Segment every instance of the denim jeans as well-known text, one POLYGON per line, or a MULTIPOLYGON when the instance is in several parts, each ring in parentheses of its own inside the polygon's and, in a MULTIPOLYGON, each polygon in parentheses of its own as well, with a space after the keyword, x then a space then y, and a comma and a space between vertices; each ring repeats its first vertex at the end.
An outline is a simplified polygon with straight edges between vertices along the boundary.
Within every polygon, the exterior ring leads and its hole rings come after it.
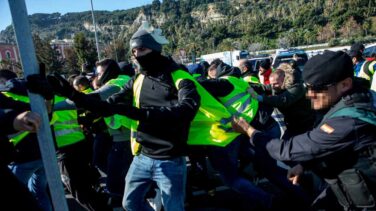
POLYGON ((41 208, 46 211, 52 210, 52 206, 47 190, 47 181, 44 169, 42 160, 40 159, 34 161, 22 163, 12 163, 9 167, 13 173, 23 184, 27 185, 30 191, 36 198, 41 208))
POLYGON ((134 157, 133 161, 127 174, 126 179, 125 191, 123 199, 123 207, 128 211, 137 210, 153 210, 146 201, 145 196, 154 181, 158 187, 162 197, 162 203, 166 211, 174 211, 172 210, 180 211, 184 210, 185 189, 186 181, 186 162, 184 157, 178 157, 173 159, 161 160, 153 159, 141 154, 134 157))

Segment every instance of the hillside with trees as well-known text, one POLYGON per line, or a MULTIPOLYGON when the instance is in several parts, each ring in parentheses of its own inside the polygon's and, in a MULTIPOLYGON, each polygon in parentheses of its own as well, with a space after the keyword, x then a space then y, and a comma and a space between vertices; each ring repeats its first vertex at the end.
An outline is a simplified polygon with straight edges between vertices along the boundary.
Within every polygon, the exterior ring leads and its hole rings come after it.
MULTIPOLYGON (((116 52, 120 60, 127 58, 129 38, 137 29, 142 20, 148 20, 155 26, 160 26, 171 43, 165 47, 165 52, 172 55, 178 54, 180 49, 184 49, 188 55, 198 55, 220 51, 235 49, 246 49, 252 51, 267 49, 329 42, 331 45, 350 44, 356 41, 371 41, 376 39, 376 0, 296 0, 292 1, 276 0, 229 0, 225 1, 213 0, 154 0, 151 4, 127 10, 119 10, 111 12, 105 11, 95 11, 98 26, 100 43, 105 47, 101 53, 112 58, 116 52)), ((80 32, 88 39, 94 39, 93 28, 90 11, 85 12, 61 14, 57 13, 49 14, 34 14, 29 16, 33 32, 38 34, 42 39, 71 38, 80 32)), ((8 42, 14 41, 13 29, 9 26, 0 33, 0 40, 8 42)))

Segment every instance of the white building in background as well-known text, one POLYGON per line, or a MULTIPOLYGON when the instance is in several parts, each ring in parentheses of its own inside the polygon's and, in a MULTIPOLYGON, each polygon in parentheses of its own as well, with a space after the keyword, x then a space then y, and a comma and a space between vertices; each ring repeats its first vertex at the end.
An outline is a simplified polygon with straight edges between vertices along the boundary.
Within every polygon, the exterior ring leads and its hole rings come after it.
POLYGON ((56 48, 56 51, 60 54, 60 58, 63 59, 65 59, 65 55, 64 50, 67 48, 72 48, 74 43, 73 39, 62 39, 64 40, 53 39, 50 43, 51 47, 56 48))

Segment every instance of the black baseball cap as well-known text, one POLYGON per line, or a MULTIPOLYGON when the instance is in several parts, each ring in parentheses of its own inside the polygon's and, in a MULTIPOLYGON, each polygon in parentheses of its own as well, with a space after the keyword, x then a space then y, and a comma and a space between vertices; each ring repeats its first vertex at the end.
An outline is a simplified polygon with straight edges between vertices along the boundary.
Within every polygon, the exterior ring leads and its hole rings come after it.
POLYGON ((342 51, 324 51, 324 53, 320 55, 317 55, 308 60, 304 67, 303 75, 303 79, 305 83, 313 86, 319 87, 323 87, 331 85, 343 80, 349 77, 353 78, 354 76, 353 64, 351 59, 349 55, 342 51))

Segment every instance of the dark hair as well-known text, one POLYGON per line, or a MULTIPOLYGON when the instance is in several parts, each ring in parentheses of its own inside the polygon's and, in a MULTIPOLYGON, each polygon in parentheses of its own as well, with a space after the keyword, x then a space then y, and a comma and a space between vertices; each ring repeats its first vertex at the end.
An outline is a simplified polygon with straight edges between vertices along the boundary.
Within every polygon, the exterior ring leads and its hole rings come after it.
POLYGON ((79 86, 80 85, 86 88, 89 88, 90 86, 90 80, 84 76, 80 75, 76 77, 75 77, 73 81, 73 85, 75 86, 79 86))
POLYGON ((79 75, 76 74, 72 74, 68 76, 67 80, 72 86, 73 84, 74 79, 79 75))
POLYGON ((260 64, 260 68, 261 67, 267 70, 270 69, 271 65, 271 63, 269 59, 265 59, 267 60, 263 60, 260 64))
POLYGON ((119 74, 126 75, 127 75, 131 77, 135 75, 135 71, 132 64, 122 61, 124 62, 119 62, 118 64, 121 71, 121 73, 119 74))
POLYGON ((111 59, 104 59, 97 62, 96 61, 96 66, 102 66, 104 70, 104 71, 103 75, 99 78, 98 82, 100 86, 104 85, 107 82, 112 79, 113 79, 117 78, 121 71, 119 66, 117 62, 115 60, 111 59))
POLYGON ((0 72, 0 76, 1 78, 5 78, 7 80, 14 79, 12 78, 17 78, 17 77, 16 73, 13 72, 7 69, 1 69, 0 72))
POLYGON ((209 64, 207 61, 201 61, 200 64, 202 67, 205 73, 206 72, 207 72, 208 69, 210 65, 209 64))
POLYGON ((252 71, 253 70, 253 66, 251 62, 252 61, 246 60, 245 60, 243 64, 246 68, 247 66, 248 71, 252 71))
POLYGON ((215 66, 216 67, 223 63, 223 61, 221 59, 217 58, 218 59, 214 59, 210 64, 210 66, 215 66))
POLYGON ((83 65, 82 63, 82 72, 85 73, 89 73, 93 72, 93 66, 92 65, 88 63, 84 63, 83 65))

